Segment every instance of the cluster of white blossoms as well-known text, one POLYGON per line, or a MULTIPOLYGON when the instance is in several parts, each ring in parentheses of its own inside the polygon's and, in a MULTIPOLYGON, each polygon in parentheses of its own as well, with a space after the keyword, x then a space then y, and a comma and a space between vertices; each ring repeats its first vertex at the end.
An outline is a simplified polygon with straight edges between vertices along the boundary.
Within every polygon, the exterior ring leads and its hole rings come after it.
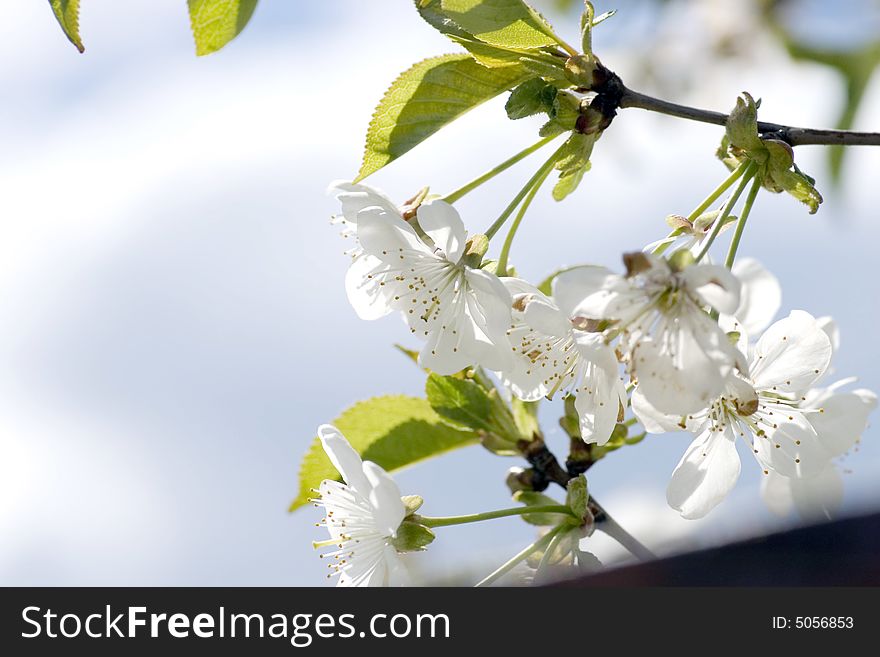
MULTIPOLYGON (((335 183, 331 188, 341 202, 343 233, 357 239, 346 281, 347 296, 360 318, 375 319, 395 311, 401 313, 411 333, 425 341, 418 363, 439 374, 451 374, 476 365, 496 373, 512 394, 526 401, 574 394, 583 441, 603 445, 629 407, 648 433, 688 431, 696 437, 673 472, 667 493, 668 503, 686 518, 700 518, 721 502, 737 481, 741 466, 737 443, 745 445, 766 476, 762 492, 769 506, 782 514, 793 507, 831 510, 840 485, 834 459, 850 449, 864 430, 877 396, 867 390, 841 391, 850 380, 819 388, 829 369, 837 338, 833 323, 798 310, 770 325, 780 305, 781 291, 775 278, 754 260, 742 259, 732 268, 695 261, 692 250, 681 249, 668 258, 643 252, 625 254, 623 274, 596 266, 571 267, 553 278, 551 295, 518 278, 498 276, 483 267, 484 235, 469 239, 461 219, 451 204, 421 195, 401 209, 379 191, 358 183, 335 183), (749 336, 764 331, 755 342, 749 336)), ((339 547, 334 553, 342 584, 386 581, 399 571, 391 539, 402 520, 403 506, 391 502, 393 482, 376 466, 362 465, 350 447, 336 447, 322 434, 324 444, 348 485, 328 483, 320 490, 328 515, 327 525, 339 547), (351 543, 361 540, 363 557, 351 543)))

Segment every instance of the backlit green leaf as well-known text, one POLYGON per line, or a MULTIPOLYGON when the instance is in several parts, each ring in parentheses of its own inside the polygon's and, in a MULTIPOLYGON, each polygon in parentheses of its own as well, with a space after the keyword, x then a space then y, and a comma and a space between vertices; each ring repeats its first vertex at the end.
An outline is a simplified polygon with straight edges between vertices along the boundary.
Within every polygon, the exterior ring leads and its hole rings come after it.
POLYGON ((192 32, 195 40, 197 55, 202 56, 218 51, 239 34, 247 24, 251 17, 257 4, 257 0, 187 0, 188 4, 192 32))
MULTIPOLYGON (((332 422, 364 459, 374 461, 389 472, 460 447, 475 444, 478 439, 473 432, 459 430, 442 421, 425 399, 397 395, 377 397, 358 403, 348 409, 332 422)), ((319 440, 315 437, 301 464, 299 474, 299 493, 290 506, 291 512, 306 503, 323 479, 339 480, 339 475, 323 451, 319 440)))
POLYGON ((467 111, 528 79, 533 75, 520 65, 495 68, 488 68, 478 63, 467 53, 430 58, 416 64, 398 77, 388 90, 376 109, 368 129, 363 163, 357 178, 359 180, 380 169, 467 111))
POLYGON ((57 20, 65 34, 72 44, 74 44, 80 53, 84 52, 84 47, 79 32, 79 0, 49 0, 50 5, 57 20))

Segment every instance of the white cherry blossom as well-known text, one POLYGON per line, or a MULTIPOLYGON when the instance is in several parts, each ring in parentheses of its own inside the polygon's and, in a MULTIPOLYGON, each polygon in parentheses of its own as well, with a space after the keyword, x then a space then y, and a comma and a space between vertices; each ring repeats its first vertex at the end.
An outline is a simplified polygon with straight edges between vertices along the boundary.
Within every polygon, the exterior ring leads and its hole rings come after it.
POLYGON ((494 275, 465 263, 467 235, 457 211, 449 204, 439 200, 422 202, 417 211, 418 231, 398 214, 376 206, 361 210, 357 216, 357 236, 364 254, 354 261, 348 274, 346 286, 349 300, 361 318, 374 319, 395 310, 402 313, 412 333, 427 341, 419 356, 419 365, 441 374, 451 374, 475 363, 495 371, 505 369, 513 358, 506 333, 511 321, 511 297, 499 279, 494 275))
POLYGON ((805 401, 804 393, 826 370, 830 362, 832 349, 830 340, 814 317, 803 311, 793 311, 788 317, 776 322, 765 332, 752 350, 748 378, 736 373, 729 375, 723 392, 706 410, 677 417, 662 413, 637 388, 632 397, 633 411, 650 433, 686 429, 697 436, 674 470, 667 492, 667 501, 686 518, 701 518, 725 498, 739 477, 741 465, 737 449, 738 439, 747 445, 765 473, 774 472, 787 477, 806 477, 818 475, 825 469, 828 459, 822 438, 809 419, 822 413, 821 409, 802 406, 805 401))
POLYGON ((333 551, 320 555, 333 561, 328 565, 332 572, 327 576, 339 575, 337 586, 401 586, 409 583, 408 574, 392 542, 406 514, 406 510, 396 483, 381 467, 369 461, 364 462, 340 432, 332 425, 321 425, 317 431, 325 452, 346 483, 326 479, 320 484, 315 505, 324 508, 326 513, 323 524, 330 533, 330 540, 315 545, 334 545, 333 551))
POLYGON ((694 264, 676 270, 667 260, 648 254, 638 253, 626 255, 628 275, 619 275, 601 267, 582 267, 573 269, 560 276, 554 292, 557 303, 572 308, 572 312, 581 322, 607 324, 603 334, 607 343, 620 335, 619 348, 633 378, 637 379, 641 390, 653 406, 664 413, 683 414, 701 410, 720 394, 734 366, 745 367, 736 350, 706 310, 712 308, 724 313, 734 313, 740 303, 740 283, 727 268, 714 265, 694 264))
POLYGON ((527 401, 534 401, 543 397, 552 398, 556 393, 575 394, 575 408, 579 415, 581 436, 585 442, 603 444, 607 442, 626 403, 626 390, 619 373, 619 365, 612 348, 606 345, 601 334, 583 330, 587 327, 572 321, 571 308, 561 308, 549 297, 533 286, 519 279, 507 278, 504 283, 513 296, 513 322, 508 333, 512 348, 517 356, 510 369, 503 373, 503 378, 513 394, 527 401))

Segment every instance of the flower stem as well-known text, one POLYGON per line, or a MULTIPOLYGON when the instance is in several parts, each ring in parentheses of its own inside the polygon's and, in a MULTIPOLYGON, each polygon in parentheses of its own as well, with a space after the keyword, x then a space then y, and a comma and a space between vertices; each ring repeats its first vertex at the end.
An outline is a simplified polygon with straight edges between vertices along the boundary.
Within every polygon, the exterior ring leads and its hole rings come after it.
POLYGON ((733 266, 744 229, 754 202, 761 187, 762 181, 759 176, 755 176, 748 195, 744 203, 742 212, 738 220, 736 228, 730 244, 728 254, 724 265, 730 270, 733 266))
POLYGON ((496 234, 527 194, 528 194, 538 181, 546 177, 552 169, 556 162, 560 152, 565 145, 564 143, 559 149, 557 149, 529 180, 514 198, 492 225, 485 231, 485 235, 490 239, 496 234))
MULTIPOLYGON (((687 220, 692 224, 726 191, 745 173, 747 163, 744 162, 737 167, 727 178, 688 215, 687 220)), ((653 251, 654 255, 659 255, 663 253, 672 242, 670 241, 658 245, 653 251)), ((675 229, 668 235, 666 239, 670 239, 676 237, 679 229, 675 229)))
POLYGON ((595 499, 591 498, 590 503, 590 508, 596 519, 596 527, 607 535, 615 540, 632 554, 642 561, 646 561, 656 559, 655 555, 644 546, 617 523, 604 509, 595 499))
POLYGON ((414 521, 429 527, 439 527, 471 523, 505 517, 521 515, 549 513, 555 513, 572 516, 573 514, 570 508, 564 505, 536 505, 532 506, 524 506, 500 510, 468 515, 442 517, 414 516, 414 521))
POLYGON ((552 167, 544 170, 542 176, 535 181, 535 183, 524 198, 521 206, 506 237, 497 263, 496 272, 497 276, 506 276, 509 253, 514 239, 521 222, 535 196, 552 170, 552 167))
POLYGON ((757 167, 753 162, 742 163, 739 168, 745 166, 746 169, 739 184, 736 189, 726 201, 721 212, 715 221, 712 230, 706 238, 703 247, 695 258, 695 262, 700 262, 708 252, 717 236, 720 232, 732 210, 742 193, 747 183, 755 174, 757 167))
POLYGON ((566 528, 564 525, 559 525, 515 555, 486 577, 475 585, 477 587, 487 586, 495 581, 508 572, 533 553, 543 548, 550 543, 559 532, 566 528))
POLYGON ((483 174, 477 178, 442 198, 445 202, 453 203, 461 198, 468 193, 496 176, 536 151, 554 139, 557 135, 553 135, 545 138, 526 148, 483 174))

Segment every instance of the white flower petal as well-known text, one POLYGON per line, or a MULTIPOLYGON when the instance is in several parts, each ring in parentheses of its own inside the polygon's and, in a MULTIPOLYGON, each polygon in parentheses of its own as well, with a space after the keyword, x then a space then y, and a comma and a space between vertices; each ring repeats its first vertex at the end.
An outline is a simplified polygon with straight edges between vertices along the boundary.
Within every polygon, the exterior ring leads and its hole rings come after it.
POLYGON ((740 474, 741 466, 735 443, 735 435, 731 426, 727 425, 723 432, 713 432, 709 427, 695 439, 675 469, 667 489, 667 500, 670 506, 679 511, 684 518, 693 519, 703 517, 723 500, 734 486, 740 474))
POLYGON ((411 578, 408 569, 396 551, 391 545, 386 545, 384 558, 387 570, 387 581, 386 585, 390 587, 406 587, 411 585, 411 578))
POLYGON ((342 180, 338 180, 331 183, 327 193, 336 195, 342 206, 342 212, 346 220, 352 223, 357 223, 358 213, 362 210, 371 207, 377 207, 392 215, 399 215, 399 211, 395 204, 381 191, 363 184, 350 182, 342 180))
POLYGON ((350 444, 340 431, 331 425, 325 424, 318 427, 318 434, 324 450, 332 464, 349 486, 362 496, 367 497, 372 488, 367 478, 364 474, 362 460, 359 454, 352 448, 350 444))
POLYGON ((369 208, 359 212, 357 232, 358 239, 365 252, 387 263, 396 265, 402 257, 406 257, 415 252, 436 260, 431 251, 418 237, 414 230, 399 216, 393 215, 376 208, 369 208))
POLYGON ((536 297, 527 301, 523 315, 523 320, 527 325, 545 335, 555 337, 564 337, 571 331, 571 323, 568 319, 556 306, 553 302, 546 297, 536 297))
POLYGON ((761 495, 763 500, 771 512, 781 517, 784 517, 790 514, 794 507, 790 482, 793 480, 783 476, 773 471, 769 471, 767 475, 762 478, 760 489, 761 495))
POLYGON ((608 297, 614 293, 629 292, 629 285, 623 277, 613 273, 606 268, 597 266, 579 266, 560 273, 554 280, 552 285, 554 301, 566 317, 584 316, 597 319, 605 317, 604 312, 609 301, 608 297))
POLYGON ((750 376, 757 389, 786 392, 799 392, 807 389, 825 372, 830 363, 832 352, 831 341, 810 313, 795 310, 788 317, 776 322, 768 328, 757 342, 752 359, 750 376))
POLYGON ((757 458, 768 470, 773 470, 784 476, 791 477, 799 476, 804 477, 814 476, 823 470, 830 458, 823 448, 817 433, 801 411, 784 405, 768 402, 766 397, 760 397, 760 410, 752 416, 765 435, 756 436, 753 443, 757 458))
POLYGON ((674 415, 684 415, 702 410, 718 397, 735 360, 735 350, 717 326, 705 313, 685 315, 665 331, 658 331, 657 339, 647 338, 640 339, 632 352, 632 368, 638 380, 639 386, 649 403, 662 413, 674 415))
POLYGON ((417 217, 419 225, 428 237, 432 240, 436 247, 442 250, 448 260, 454 263, 458 263, 463 254, 467 238, 467 234, 463 223, 458 213, 452 205, 441 200, 431 200, 421 204, 417 211, 417 217))
POLYGON ((851 449, 866 429, 870 412, 877 406, 877 396, 867 390, 858 390, 854 391, 834 393, 821 401, 822 412, 808 413, 807 418, 819 436, 819 442, 832 458, 841 455, 851 449))
POLYGON ((782 292, 778 279, 766 269, 755 259, 746 257, 737 260, 732 268, 732 273, 741 281, 740 303, 734 314, 741 323, 746 332, 756 334, 764 330, 772 321, 781 306, 782 292))
POLYGON ((372 461, 365 461, 363 465, 363 472, 372 487, 368 497, 373 507, 375 523, 378 529, 390 536, 395 535, 406 514, 406 509, 401 499, 401 493, 396 483, 385 470, 372 461))
POLYGON ((349 301, 359 318, 366 320, 374 320, 386 315, 393 310, 393 296, 389 287, 379 286, 379 280, 388 269, 388 265, 371 255, 363 254, 353 260, 346 274, 345 281, 346 293, 349 301))
POLYGON ((794 505, 799 515, 807 521, 825 521, 834 519, 842 505, 844 489, 843 480, 838 468, 831 462, 821 473, 816 476, 807 478, 794 478, 789 480, 794 505))
POLYGON ((601 335, 585 333, 578 331, 575 336, 580 356, 586 364, 584 379, 578 387, 575 407, 579 415, 581 435, 585 442, 603 445, 608 441, 617 422, 621 406, 626 404, 625 386, 619 375, 619 365, 613 349, 604 344, 601 335))
POLYGON ((631 398, 632 409, 634 414, 644 428, 646 432, 654 434, 661 434, 671 432, 678 432, 686 429, 682 424, 682 416, 670 415, 659 412, 646 398, 638 386, 633 392, 631 398))
POLYGON ((839 328, 835 320, 829 316, 822 316, 815 319, 820 327, 828 336, 831 342, 833 351, 838 351, 840 344, 840 337, 839 328))
POLYGON ((686 288, 704 303, 723 313, 734 314, 740 304, 740 281, 728 270, 724 266, 703 264, 687 267, 680 275, 686 288))
POLYGON ((778 515, 785 516, 795 509, 802 518, 809 521, 826 521, 834 518, 843 501, 843 481, 839 471, 833 463, 829 463, 821 473, 813 477, 806 478, 800 477, 788 478, 771 472, 762 482, 761 491, 762 497, 770 509, 778 515))
POLYGON ((458 336, 452 334, 451 330, 442 330, 438 329, 431 333, 427 342, 421 351, 418 360, 419 366, 441 375, 449 375, 454 374, 473 364, 470 360, 470 356, 461 351, 458 347, 460 343, 458 336))

